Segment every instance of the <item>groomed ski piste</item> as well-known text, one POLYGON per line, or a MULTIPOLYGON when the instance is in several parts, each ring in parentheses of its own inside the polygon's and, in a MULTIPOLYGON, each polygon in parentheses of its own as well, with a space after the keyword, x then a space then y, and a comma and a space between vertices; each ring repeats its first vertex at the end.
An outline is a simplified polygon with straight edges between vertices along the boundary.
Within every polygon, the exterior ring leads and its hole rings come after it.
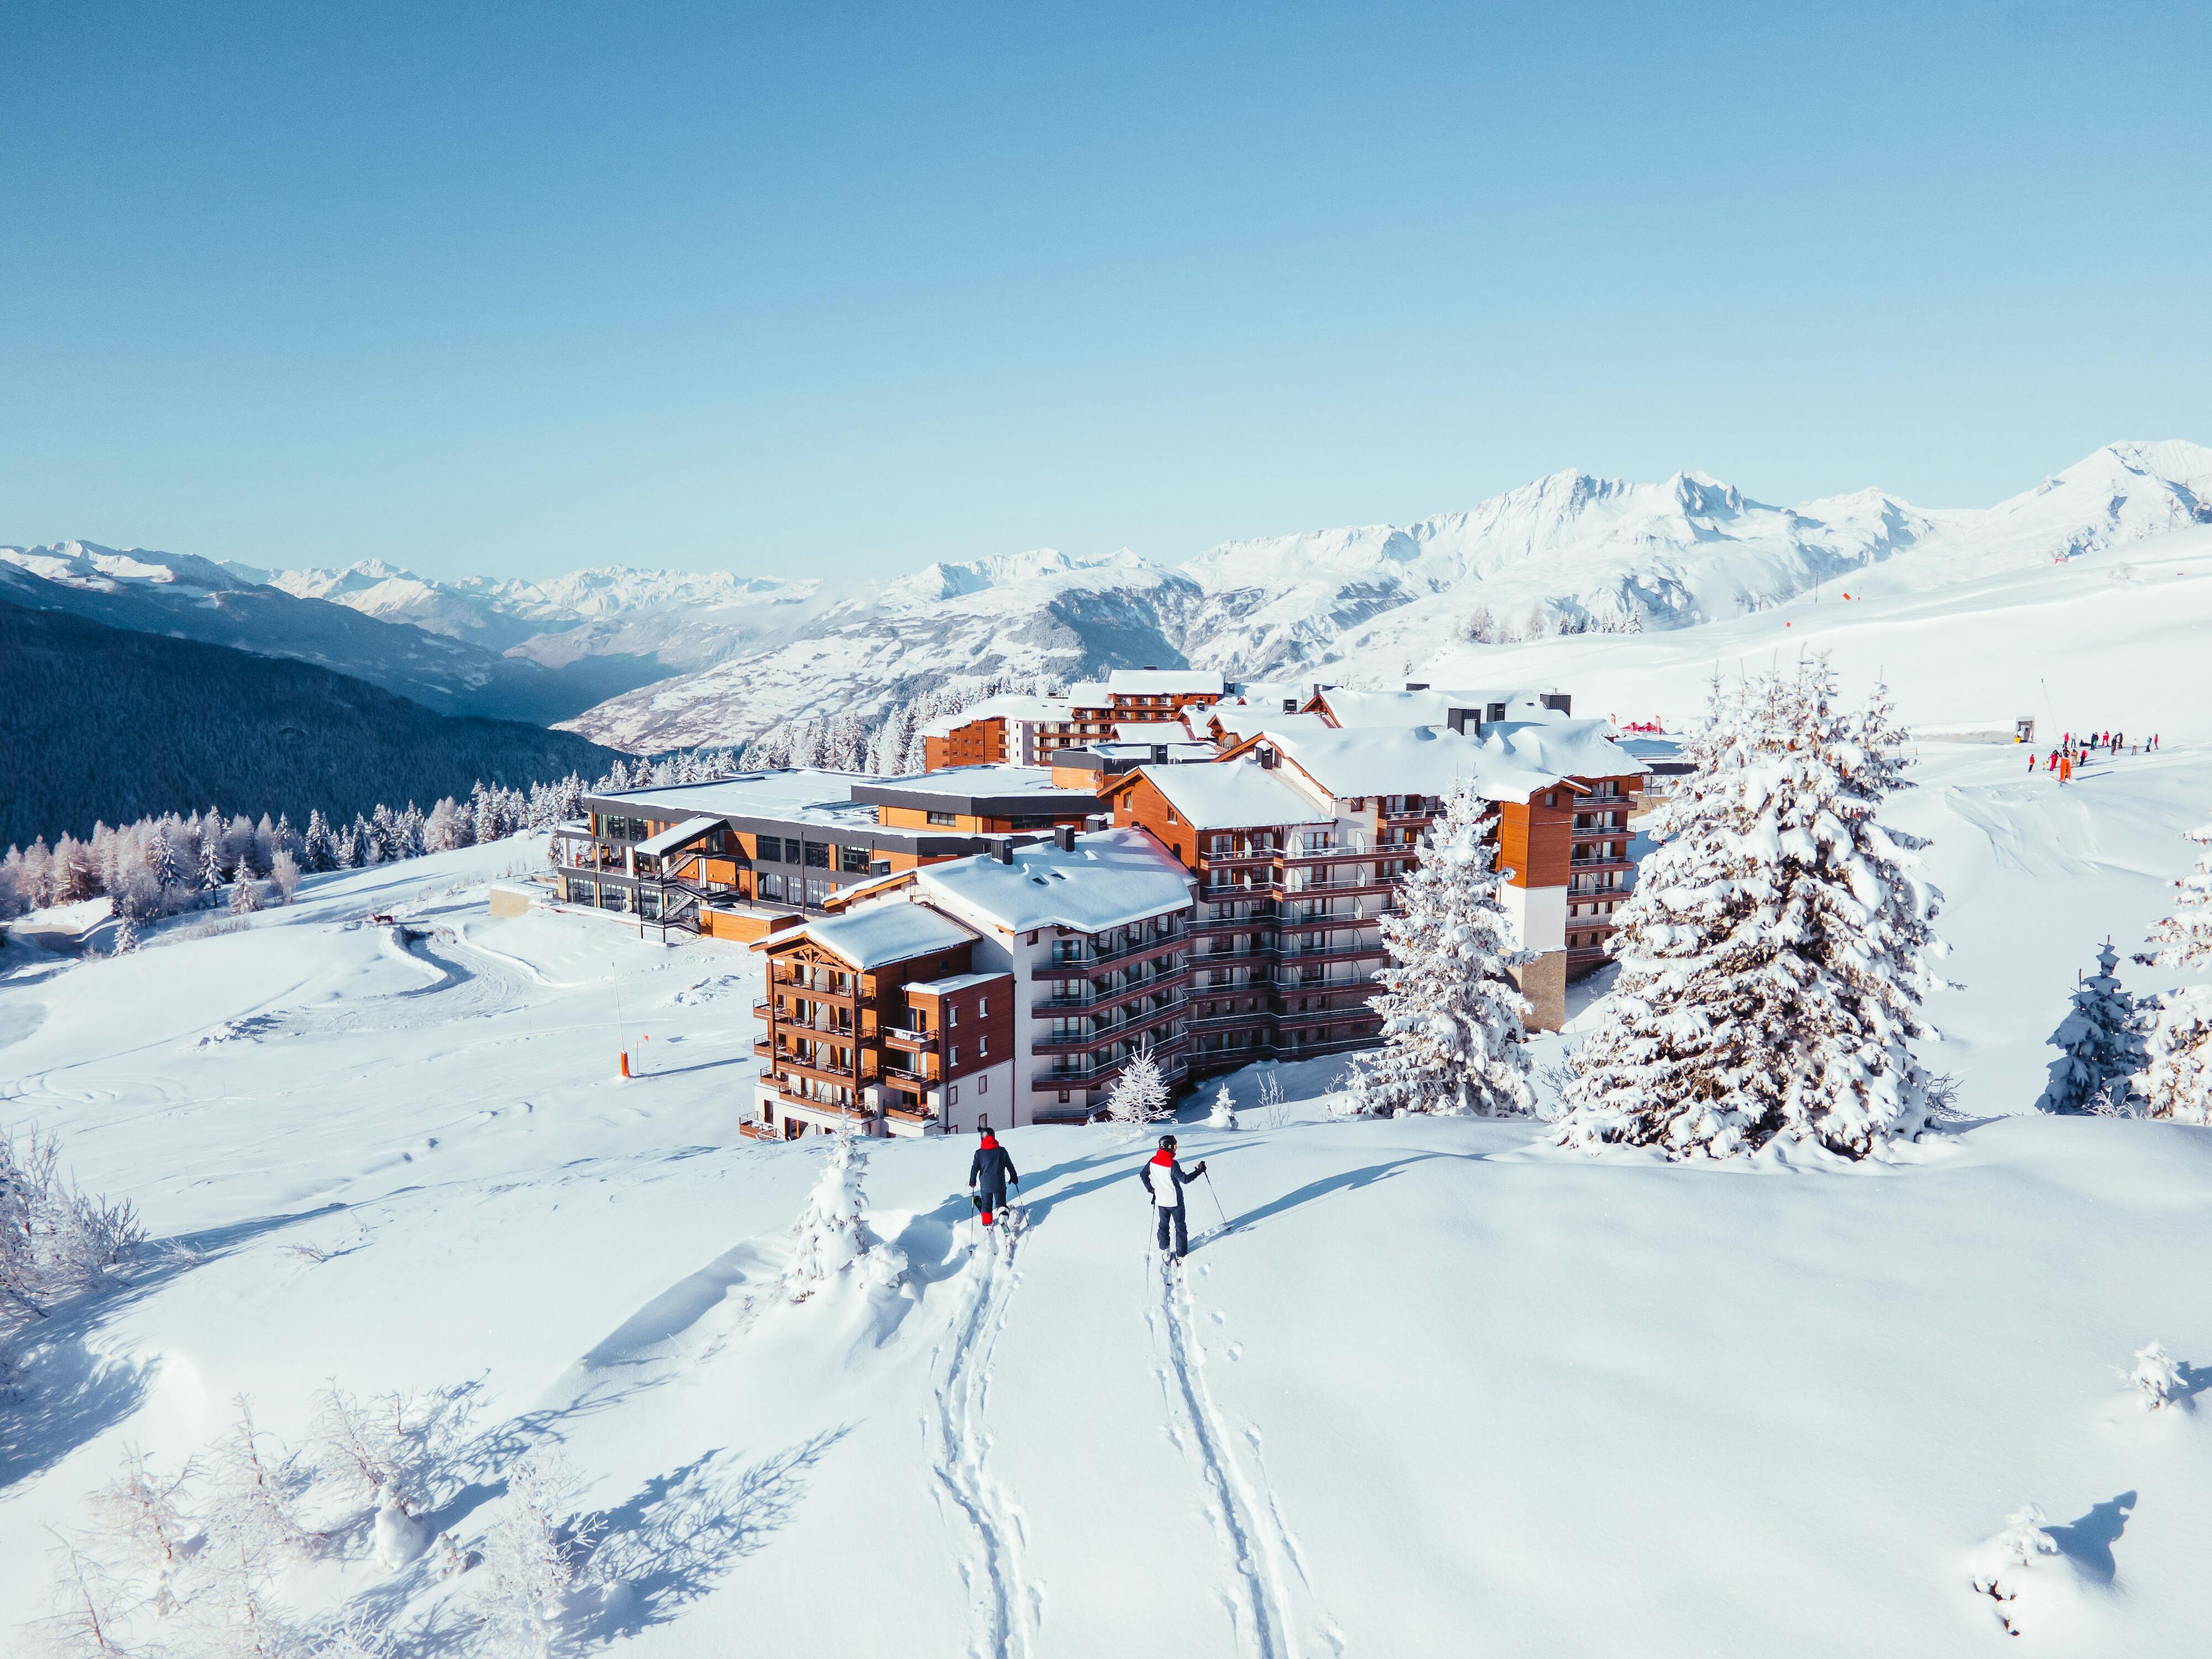
MULTIPOLYGON (((2160 730, 2165 752, 2092 765, 2063 791, 2011 746, 1927 743, 1895 821, 1929 837, 1955 990, 1932 1001, 1929 1061, 1959 1079, 1958 1113, 1890 1158, 1851 1168, 1781 1153, 1711 1168, 1558 1149, 1540 1121, 1331 1117, 1337 1060, 1280 1067, 1285 1107, 1263 1114, 1256 1073, 1232 1077, 1241 1127, 1206 1127, 1206 1097, 1182 1102, 1181 1156, 1206 1161, 1234 1231, 1194 1191, 1192 1255, 1164 1269, 1138 1171, 1152 1143, 1107 1126, 1006 1133, 1023 1177, 1006 1236, 986 1238, 963 1193, 972 1138, 874 1143, 864 1170, 871 1228, 906 1259, 897 1290, 837 1285, 794 1304, 780 1279, 825 1145, 744 1140, 758 964, 732 947, 659 944, 589 913, 488 916, 488 882, 544 853, 525 840, 305 882, 297 903, 204 938, 167 924, 132 955, 77 961, 45 950, 92 915, 31 917, 0 960, 0 1120, 58 1133, 83 1185, 137 1203, 155 1240, 115 1286, 22 1332, 0 1425, 0 1649, 13 1653, 46 1594, 51 1529, 76 1530, 129 1443, 171 1469, 222 1435, 242 1394, 275 1439, 302 1446, 319 1389, 449 1394, 469 1414, 434 1478, 428 1529, 481 1555, 520 1459, 555 1455, 577 1578, 545 1634, 555 1653, 1121 1656, 1977 1654, 2011 1647, 1996 1602, 1972 1586, 1977 1548, 2032 1502, 2057 1546, 2006 1609, 2022 1651, 2098 1655, 2195 1651, 2212 1609, 2212 1131, 2157 1122, 2032 1116, 2069 990, 2103 938, 2133 950, 2194 854, 2179 832, 2212 815, 2212 757, 2186 642, 2212 636, 2212 573, 2192 547, 2129 635, 2101 607, 2131 583, 2060 568, 1951 611, 1949 667, 1934 665, 1923 593, 1820 619, 1854 696, 1882 659, 1911 724, 2045 713, 2018 698, 2048 678, 2059 720, 2160 730), (2186 1364, 2179 1407, 2145 1412, 2118 1376, 2154 1338, 2186 1364)), ((309 1620, 347 1604, 413 1656, 483 1653, 490 1571, 374 1562, 356 1516, 318 1484, 301 1501, 331 1541, 282 1577, 283 1605, 309 1620)), ((1688 714, 1717 651, 1686 637, 1571 643, 1578 712, 1688 714)), ((1601 978, 1543 1061, 1605 1014, 1601 978)))

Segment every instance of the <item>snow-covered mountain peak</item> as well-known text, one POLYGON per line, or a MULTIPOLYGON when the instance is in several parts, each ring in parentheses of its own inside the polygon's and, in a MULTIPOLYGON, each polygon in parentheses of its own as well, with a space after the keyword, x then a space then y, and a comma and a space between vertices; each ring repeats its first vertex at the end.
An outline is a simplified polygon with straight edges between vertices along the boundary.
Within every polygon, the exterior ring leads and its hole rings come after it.
POLYGON ((939 562, 884 586, 878 600, 886 609, 902 610, 995 590, 1042 584, 1054 586, 1097 587, 1126 584, 1142 586, 1158 580, 1162 573, 1157 566, 1125 548, 1104 555, 1077 556, 1048 548, 959 562, 939 562))
POLYGON ((118 550, 74 538, 43 546, 0 548, 0 559, 52 582, 92 591, 112 592, 148 586, 211 593, 234 591, 251 585, 214 562, 195 556, 140 549, 118 550))

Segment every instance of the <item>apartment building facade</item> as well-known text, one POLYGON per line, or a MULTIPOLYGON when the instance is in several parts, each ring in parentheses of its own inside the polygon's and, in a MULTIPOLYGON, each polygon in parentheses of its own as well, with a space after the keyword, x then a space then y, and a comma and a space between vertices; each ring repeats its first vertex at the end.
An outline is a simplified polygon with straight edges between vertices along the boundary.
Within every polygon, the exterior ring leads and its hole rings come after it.
POLYGON ((887 875, 979 852, 993 836, 1048 833, 1054 824, 1085 825, 1100 810, 1093 795, 1055 787, 1049 771, 993 765, 888 779, 811 769, 747 774, 716 781, 586 795, 585 819, 554 830, 550 880, 558 900, 630 916, 644 926, 747 941, 796 915, 822 912, 840 892, 887 875))
POLYGON ((1050 767, 1057 752, 1114 741, 1121 724, 1171 721, 1184 709, 1202 709, 1221 701, 1228 690, 1220 675, 1194 671, 1146 669, 1114 671, 1105 681, 1075 684, 1063 700, 1010 695, 991 698, 925 726, 922 733, 926 769, 997 762, 1050 767))

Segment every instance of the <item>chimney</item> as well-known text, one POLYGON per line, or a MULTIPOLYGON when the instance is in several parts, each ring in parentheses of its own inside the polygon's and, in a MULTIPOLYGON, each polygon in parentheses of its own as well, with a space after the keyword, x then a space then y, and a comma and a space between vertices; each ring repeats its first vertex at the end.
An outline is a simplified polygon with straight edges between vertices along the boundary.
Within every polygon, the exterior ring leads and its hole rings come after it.
POLYGON ((1431 684, 1423 682, 1405 682, 1404 690, 1409 693, 1428 690, 1431 684))
POLYGON ((1263 769, 1272 769, 1276 766, 1278 759, 1277 753, 1273 748, 1263 746, 1257 750, 1260 764, 1263 769))
POLYGON ((1571 695, 1552 692, 1542 695, 1540 702, 1545 708, 1564 714, 1571 714, 1571 695))
POLYGON ((1454 732, 1467 735, 1470 724, 1474 728, 1473 735, 1479 738, 1481 734, 1482 722, 1477 711, 1464 708, 1452 708, 1448 710, 1448 725, 1454 732))
POLYGON ((1058 850, 1063 854, 1073 852, 1076 831, 1073 826, 1066 824, 1055 826, 1054 839, 1058 850))
POLYGON ((1000 864, 1011 866, 1013 861, 1013 847, 1010 838, 1001 837, 994 839, 991 844, 992 855, 1000 864))
POLYGON ((1092 832, 1103 831, 1109 827, 1110 818, 1105 814, 1092 814, 1086 817, 1086 830, 1092 832))
POLYGON ((1151 754, 1152 763, 1157 764, 1167 763, 1167 750, 1164 745, 1155 744, 1152 746, 1151 754))

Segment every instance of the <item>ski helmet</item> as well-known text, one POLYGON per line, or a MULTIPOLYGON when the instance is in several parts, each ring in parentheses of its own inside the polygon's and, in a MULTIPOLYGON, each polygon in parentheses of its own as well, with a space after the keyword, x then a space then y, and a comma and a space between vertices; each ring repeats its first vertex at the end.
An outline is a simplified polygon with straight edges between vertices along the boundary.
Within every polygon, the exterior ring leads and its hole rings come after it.
POLYGON ((1176 1144, 1176 1138, 1172 1134, 1164 1134, 1159 1138, 1158 1146, 1161 1150, 1169 1150, 1174 1148, 1176 1144))

